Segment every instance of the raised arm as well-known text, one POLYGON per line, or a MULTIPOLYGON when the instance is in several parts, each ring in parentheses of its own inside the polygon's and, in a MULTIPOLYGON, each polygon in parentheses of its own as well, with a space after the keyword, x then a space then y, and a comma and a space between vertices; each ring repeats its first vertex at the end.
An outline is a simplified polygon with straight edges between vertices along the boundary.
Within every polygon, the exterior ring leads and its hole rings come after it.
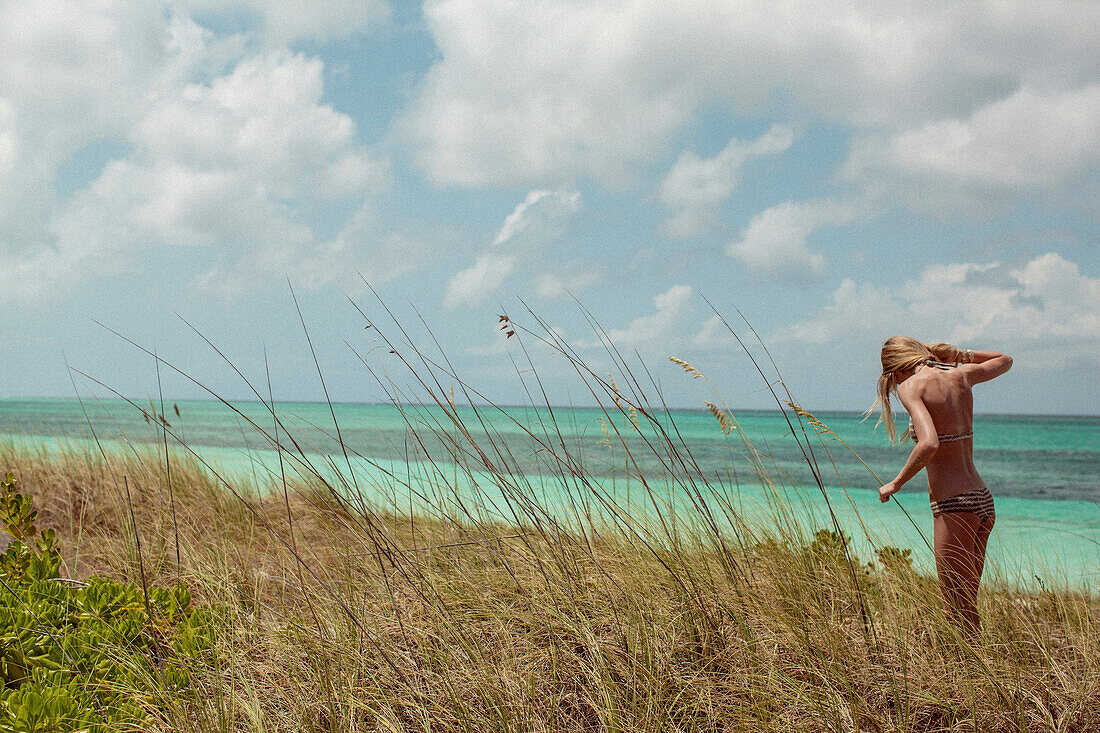
POLYGON ((936 429, 929 412, 920 396, 907 389, 904 384, 898 389, 898 396, 911 418, 917 441, 904 465, 894 480, 880 487, 880 500, 885 502, 909 480, 925 467, 938 450, 939 444, 936 429))
POLYGON ((960 368, 965 375, 970 385, 988 381, 1008 371, 1012 365, 1012 357, 997 351, 983 350, 972 352, 972 362, 960 365, 960 368))

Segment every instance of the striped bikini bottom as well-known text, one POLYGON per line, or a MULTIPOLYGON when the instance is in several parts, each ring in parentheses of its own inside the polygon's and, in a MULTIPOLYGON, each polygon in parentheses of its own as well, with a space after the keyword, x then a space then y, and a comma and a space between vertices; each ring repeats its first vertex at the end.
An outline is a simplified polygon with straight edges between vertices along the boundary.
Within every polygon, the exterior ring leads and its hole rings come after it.
POLYGON ((934 517, 947 513, 972 513, 978 516, 982 523, 995 521, 995 514, 993 497, 985 485, 951 497, 937 501, 931 501, 931 509, 934 517))

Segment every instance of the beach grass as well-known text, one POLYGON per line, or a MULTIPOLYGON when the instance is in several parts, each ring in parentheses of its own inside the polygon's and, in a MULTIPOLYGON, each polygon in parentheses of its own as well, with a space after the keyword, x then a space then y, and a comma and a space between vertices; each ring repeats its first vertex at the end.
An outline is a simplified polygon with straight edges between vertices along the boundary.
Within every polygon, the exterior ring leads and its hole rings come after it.
POLYGON ((58 528, 64 573, 77 578, 99 573, 136 581, 142 571, 129 520, 131 507, 137 522, 144 570, 151 585, 185 581, 198 600, 229 609, 216 665, 191 672, 198 691, 159 723, 163 730, 227 731, 520 730, 528 731, 945 730, 1092 731, 1100 727, 1100 605, 1096 598, 1055 590, 1037 595, 996 588, 982 593, 983 632, 978 639, 961 640, 942 614, 936 582, 899 562, 860 564, 855 587, 836 536, 798 537, 765 527, 719 551, 710 540, 681 530, 674 545, 650 546, 641 538, 607 528, 574 533, 543 525, 469 524, 388 513, 375 515, 373 528, 314 487, 247 497, 249 511, 199 468, 181 460, 172 468, 178 521, 173 525, 161 497, 168 477, 152 463, 118 461, 113 470, 129 476, 130 501, 119 495, 104 463, 76 456, 41 459, 8 453, 0 459, 19 468, 20 481, 40 509, 39 524, 58 528), (279 539, 292 533, 301 564, 279 539))
MULTIPOLYGON (((369 487, 334 425, 334 455, 321 467, 299 448, 264 388, 254 394, 272 408, 270 425, 252 424, 278 457, 278 468, 258 482, 222 474, 177 440, 167 419, 148 406, 164 432, 164 450, 37 452, 0 445, 0 463, 35 501, 41 526, 57 529, 65 574, 79 579, 97 573, 144 584, 187 583, 196 600, 225 610, 213 659, 190 673, 194 691, 154 713, 152 728, 196 731, 1100 731, 1100 597, 1054 586, 1036 594, 1004 585, 985 586, 980 597, 981 634, 963 639, 944 614, 935 578, 914 571, 903 551, 880 546, 876 557, 857 557, 844 537, 858 528, 806 531, 765 456, 746 441, 737 455, 775 499, 769 520, 747 520, 718 481, 701 473, 664 408, 656 384, 607 347, 617 377, 590 367, 549 328, 528 330, 501 316, 504 330, 547 347, 567 363, 604 412, 603 433, 641 495, 629 504, 590 475, 583 452, 561 439, 551 403, 531 370, 524 382, 548 409, 524 430, 540 461, 540 479, 558 483, 569 502, 553 509, 537 500, 526 464, 482 417, 498 409, 451 369, 444 356, 428 356, 399 330, 397 339, 383 336, 386 357, 413 376, 402 383, 362 360, 407 419, 411 461, 425 477, 420 483, 378 470, 389 484, 369 487), (404 511, 398 496, 418 491, 417 511, 404 511), (664 500, 672 492, 686 500, 675 506, 664 500)), ((761 368, 819 484, 830 435, 761 368)), ((737 436, 736 415, 715 395, 706 395, 717 429, 737 436)), ((688 377, 706 378, 687 362, 678 361, 688 377)))

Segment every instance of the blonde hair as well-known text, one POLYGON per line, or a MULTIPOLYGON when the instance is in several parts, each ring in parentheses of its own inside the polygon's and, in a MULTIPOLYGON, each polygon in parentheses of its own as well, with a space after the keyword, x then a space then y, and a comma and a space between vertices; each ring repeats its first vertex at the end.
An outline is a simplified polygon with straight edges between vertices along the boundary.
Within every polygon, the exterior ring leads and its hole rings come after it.
POLYGON ((913 370, 930 360, 957 363, 961 361, 962 352, 954 346, 946 343, 939 343, 930 345, 909 337, 901 336, 893 336, 885 340, 881 350, 882 373, 877 381, 875 401, 864 415, 869 416, 878 408, 880 413, 876 427, 882 423, 891 442, 897 443, 898 436, 890 401, 890 393, 896 393, 899 373, 913 370))

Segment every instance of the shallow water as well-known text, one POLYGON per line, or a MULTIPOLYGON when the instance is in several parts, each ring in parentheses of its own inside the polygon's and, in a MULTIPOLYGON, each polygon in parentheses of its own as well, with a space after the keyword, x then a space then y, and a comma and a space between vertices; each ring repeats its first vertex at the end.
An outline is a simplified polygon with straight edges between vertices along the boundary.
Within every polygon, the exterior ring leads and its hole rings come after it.
MULTIPOLYGON (((822 493, 785 417, 776 412, 735 412, 737 422, 763 459, 765 469, 781 488, 779 494, 763 486, 738 434, 723 435, 712 415, 698 410, 654 414, 659 426, 641 419, 638 431, 620 414, 612 421, 599 409, 509 409, 505 412, 458 410, 485 453, 505 452, 515 493, 511 504, 486 474, 473 474, 488 504, 504 519, 513 519, 517 496, 530 495, 560 515, 573 515, 579 505, 596 506, 592 491, 565 480, 553 456, 565 449, 582 462, 597 491, 635 513, 653 511, 652 499, 627 465, 619 434, 627 441, 663 510, 692 516, 684 470, 668 471, 646 446, 660 444, 661 431, 695 458, 691 473, 715 512, 723 502, 747 516, 768 517, 779 507, 806 528, 831 527, 830 505, 861 556, 870 559, 882 544, 911 548, 920 568, 931 569, 930 538, 931 521, 923 475, 908 483, 895 504, 879 504, 875 476, 892 477, 905 458, 908 446, 890 446, 881 432, 852 413, 822 413, 817 416, 854 451, 827 434, 823 441, 807 426, 810 447, 825 488, 822 493)), ((978 416, 975 420, 975 463, 997 500, 997 525, 990 542, 990 578, 1010 584, 1097 587, 1100 577, 1100 417, 978 416)), ((355 485, 371 501, 431 512, 445 505, 458 512, 459 500, 475 491, 455 462, 448 436, 458 433, 439 408, 407 408, 405 417, 393 405, 334 405, 344 445, 351 455, 355 485), (434 476, 425 455, 443 472, 434 476)), ((90 445, 93 435, 114 451, 161 444, 165 435, 141 411, 122 401, 87 402, 52 400, 0 400, 0 434, 20 446, 57 449, 64 445, 90 445)), ((217 402, 181 402, 164 406, 171 433, 232 480, 253 479, 266 484, 279 475, 278 455, 271 449, 272 415, 260 403, 240 403, 238 415, 217 402)), ((327 403, 289 403, 278 406, 285 426, 314 466, 323 466, 329 457, 349 476, 327 403)), ((331 467, 320 472, 334 479, 331 467)))

